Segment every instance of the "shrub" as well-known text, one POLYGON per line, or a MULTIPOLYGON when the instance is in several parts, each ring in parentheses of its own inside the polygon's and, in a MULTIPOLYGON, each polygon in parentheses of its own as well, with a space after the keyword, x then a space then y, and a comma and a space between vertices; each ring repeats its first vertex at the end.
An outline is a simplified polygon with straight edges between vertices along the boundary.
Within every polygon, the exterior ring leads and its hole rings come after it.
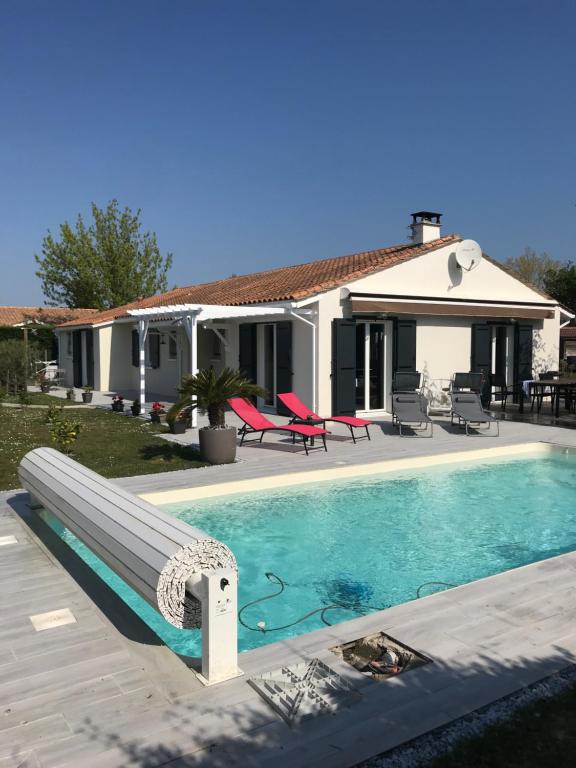
POLYGON ((27 406, 31 404, 32 398, 25 385, 18 393, 18 400, 21 406, 27 406))
POLYGON ((0 340, 0 388, 11 394, 18 394, 21 390, 25 389, 33 368, 33 362, 38 356, 38 348, 36 344, 30 341, 27 346, 23 340, 11 339, 0 340))
POLYGON ((56 420, 63 417, 63 406, 58 406, 54 403, 50 403, 47 410, 45 421, 48 424, 52 424, 56 420))
POLYGON ((77 438, 81 428, 80 424, 62 416, 52 419, 50 426, 51 441, 57 445, 58 449, 65 453, 69 453, 72 446, 77 438))

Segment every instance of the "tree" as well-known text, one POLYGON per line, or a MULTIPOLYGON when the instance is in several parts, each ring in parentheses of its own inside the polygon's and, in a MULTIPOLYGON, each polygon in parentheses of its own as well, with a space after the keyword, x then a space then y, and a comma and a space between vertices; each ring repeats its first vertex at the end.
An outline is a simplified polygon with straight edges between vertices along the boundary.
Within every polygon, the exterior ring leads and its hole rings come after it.
POLYGON ((576 313, 576 265, 570 262, 548 272, 545 278, 544 286, 545 290, 557 300, 561 304, 568 308, 571 312, 576 313))
POLYGON ((106 309, 114 307, 167 290, 167 274, 172 264, 172 254, 161 255, 154 233, 140 231, 140 208, 134 213, 127 207, 120 211, 117 200, 113 200, 102 210, 92 203, 93 224, 87 225, 79 214, 74 228, 67 221, 60 226, 60 238, 56 239, 49 230, 42 242, 42 256, 34 255, 39 268, 36 274, 41 280, 47 304, 76 308, 80 307, 106 309))
POLYGON ((526 247, 521 255, 516 257, 510 257, 505 261, 505 265, 519 277, 523 281, 530 283, 538 288, 543 289, 545 285, 546 276, 548 272, 556 270, 562 266, 562 262, 553 259, 546 253, 536 253, 533 249, 526 247))

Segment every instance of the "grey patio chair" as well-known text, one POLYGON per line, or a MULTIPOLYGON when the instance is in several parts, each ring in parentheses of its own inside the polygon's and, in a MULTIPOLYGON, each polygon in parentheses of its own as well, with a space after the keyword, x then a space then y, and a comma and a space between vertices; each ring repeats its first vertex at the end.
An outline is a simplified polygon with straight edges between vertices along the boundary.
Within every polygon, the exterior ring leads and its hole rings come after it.
POLYGON ((399 429, 400 436, 404 436, 402 432, 402 427, 409 427, 415 432, 424 432, 422 436, 433 437, 433 423, 427 413, 427 402, 420 394, 413 392, 400 392, 392 394, 392 409, 393 425, 399 429))
POLYGON ((414 392, 420 389, 421 381, 421 374, 417 371, 396 371, 394 374, 392 384, 392 393, 407 392, 414 392))
POLYGON ((457 391, 468 390, 474 392, 480 392, 482 388, 482 374, 475 372, 458 372, 454 374, 451 387, 452 391, 457 391))
POLYGON ((475 430, 489 432, 492 423, 496 425, 496 436, 499 436, 499 420, 495 418, 483 409, 480 397, 476 392, 467 392, 455 391, 450 394, 452 406, 451 413, 451 423, 454 424, 455 416, 458 421, 458 426, 465 428, 467 435, 470 435, 470 427, 475 430))

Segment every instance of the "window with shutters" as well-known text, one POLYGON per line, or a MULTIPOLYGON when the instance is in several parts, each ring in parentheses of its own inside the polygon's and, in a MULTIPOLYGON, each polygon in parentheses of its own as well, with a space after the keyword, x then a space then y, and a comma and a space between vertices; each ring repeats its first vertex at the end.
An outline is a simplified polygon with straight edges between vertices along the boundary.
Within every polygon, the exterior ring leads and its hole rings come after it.
MULTIPOLYGON (((161 338, 159 332, 148 332, 147 341, 145 347, 145 365, 149 368, 160 368, 160 344, 161 338)), ((132 334, 131 354, 132 362, 132 366, 139 367, 139 334, 137 329, 133 329, 132 334)))

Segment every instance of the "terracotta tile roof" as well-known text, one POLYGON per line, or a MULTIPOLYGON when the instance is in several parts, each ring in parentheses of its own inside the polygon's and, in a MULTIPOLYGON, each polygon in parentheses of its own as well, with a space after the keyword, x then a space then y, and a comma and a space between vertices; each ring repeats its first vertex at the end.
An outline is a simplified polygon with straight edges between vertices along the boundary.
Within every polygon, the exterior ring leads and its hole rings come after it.
POLYGON ((576 338, 576 325, 571 325, 560 329, 560 337, 564 339, 568 339, 576 338))
MULTIPOLYGON (((405 244, 297 265, 279 268, 176 289, 96 314, 89 320, 90 324, 104 323, 126 316, 128 310, 153 307, 168 304, 217 304, 234 306, 282 301, 292 301, 304 299, 372 273, 398 264, 461 239, 458 235, 450 235, 419 245, 405 244)), ((80 319, 62 324, 68 326, 87 324, 80 319)))
POLYGON ((86 322, 89 315, 93 315, 98 311, 94 309, 77 309, 49 307, 24 307, 0 306, 0 326, 13 326, 28 322, 46 323, 52 325, 57 325, 67 321, 81 321, 86 322))

